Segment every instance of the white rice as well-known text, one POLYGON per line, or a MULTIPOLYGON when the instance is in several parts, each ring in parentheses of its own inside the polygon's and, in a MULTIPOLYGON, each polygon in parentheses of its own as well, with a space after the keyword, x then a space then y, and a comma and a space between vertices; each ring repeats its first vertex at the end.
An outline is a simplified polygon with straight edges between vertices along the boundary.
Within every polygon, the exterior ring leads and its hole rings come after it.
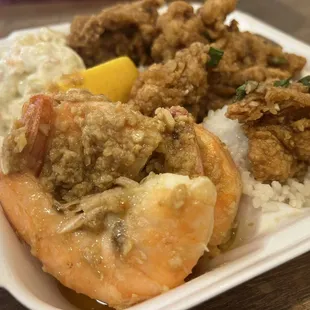
POLYGON ((280 202, 295 208, 310 207, 310 171, 309 169, 303 183, 301 183, 295 179, 290 179, 284 184, 274 181, 270 184, 264 184, 254 179, 249 170, 249 164, 247 159, 248 141, 242 130, 241 125, 235 120, 231 120, 225 117, 227 107, 216 111, 210 111, 203 124, 207 129, 217 135, 227 146, 234 160, 240 171, 243 184, 243 194, 252 198, 253 207, 260 208, 267 212, 278 210, 277 204, 280 202))

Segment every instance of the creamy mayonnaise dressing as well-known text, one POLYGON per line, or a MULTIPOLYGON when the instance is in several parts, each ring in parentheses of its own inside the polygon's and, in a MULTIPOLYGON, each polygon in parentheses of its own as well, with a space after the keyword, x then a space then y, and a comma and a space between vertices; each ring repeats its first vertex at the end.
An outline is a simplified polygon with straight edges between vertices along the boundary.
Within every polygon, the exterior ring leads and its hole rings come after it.
POLYGON ((40 31, 34 34, 28 34, 17 37, 9 43, 7 47, 1 49, 0 54, 0 135, 5 135, 9 130, 12 120, 19 117, 22 105, 28 100, 31 95, 46 91, 47 87, 58 79, 61 75, 72 73, 85 68, 84 64, 80 57, 71 49, 66 44, 65 34, 53 31, 43 27, 40 31))

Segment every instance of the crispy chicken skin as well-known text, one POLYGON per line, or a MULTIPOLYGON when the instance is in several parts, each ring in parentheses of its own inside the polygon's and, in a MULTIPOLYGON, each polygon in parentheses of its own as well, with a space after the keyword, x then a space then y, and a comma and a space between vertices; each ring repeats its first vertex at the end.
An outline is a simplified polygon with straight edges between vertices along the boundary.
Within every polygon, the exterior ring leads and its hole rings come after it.
POLYGON ((83 59, 87 67, 90 67, 118 56, 128 55, 137 64, 147 64, 151 63, 150 52, 151 45, 156 35, 155 24, 158 16, 157 9, 163 2, 162 0, 144 0, 126 4, 121 4, 102 10, 98 15, 88 16, 79 16, 75 17, 71 25, 71 31, 68 40, 68 45, 75 50, 83 59))
POLYGON ((224 23, 228 14, 229 14, 235 10, 237 4, 237 0, 209 0, 199 9, 198 14, 205 25, 206 25, 209 39, 212 41, 224 36, 227 32, 227 28, 224 23))
POLYGON ((207 35, 206 28, 201 19, 194 11, 193 7, 185 1, 176 1, 169 5, 167 12, 158 17, 156 27, 159 33, 152 46, 152 56, 154 61, 157 62, 165 61, 173 58, 178 50, 185 48, 195 42, 200 42, 205 44, 209 43, 207 35))
POLYGON ((261 37, 249 32, 240 32, 234 23, 230 27, 230 31, 223 37, 213 44, 214 46, 225 51, 222 59, 218 66, 213 69, 209 76, 210 92, 225 98, 233 96, 236 88, 248 80, 263 81, 272 78, 284 79, 293 76, 302 70, 306 62, 305 58, 297 55, 285 53, 281 47, 270 42, 261 37))
POLYGON ((166 13, 158 15, 157 8, 162 4, 162 0, 144 0, 136 2, 118 5, 104 10, 97 16, 85 17, 78 17, 73 21, 68 41, 70 46, 80 54, 87 66, 91 66, 120 55, 129 55, 137 64, 148 65, 154 62, 160 63, 150 67, 146 72, 142 73, 132 90, 131 99, 135 101, 134 105, 145 115, 150 115, 159 107, 169 107, 177 105, 186 106, 196 119, 202 119, 208 110, 220 108, 226 104, 230 104, 236 88, 248 80, 265 81, 269 79, 278 78, 282 79, 294 76, 301 71, 305 64, 305 58, 284 52, 282 47, 260 36, 247 32, 239 31, 237 22, 233 20, 229 26, 225 24, 226 16, 235 9, 237 0, 208 0, 196 13, 191 5, 184 1, 176 1, 170 4, 166 13), (224 54, 219 64, 213 67, 206 67, 208 46, 222 50, 224 54))
MULTIPOLYGON (((284 53, 282 47, 264 38, 249 32, 239 32, 237 21, 233 21, 228 27, 224 23, 227 15, 236 8, 236 0, 209 0, 195 13, 192 6, 182 0, 171 3, 167 12, 158 17, 156 26, 159 33, 152 46, 152 55, 154 62, 167 61, 174 58, 178 50, 189 47, 196 41, 224 51, 224 55, 217 66, 205 69, 208 73, 208 83, 210 87, 203 98, 195 109, 194 114, 199 119, 205 116, 206 110, 220 108, 224 105, 230 103, 235 93, 236 88, 248 80, 263 81, 275 78, 283 79, 296 75, 301 71, 306 62, 305 58, 294 54, 284 53)), ((137 82, 133 91, 137 92, 137 87, 144 87, 137 82)))
POLYGON ((290 177, 298 177, 303 175, 310 162, 310 100, 309 87, 305 86, 300 83, 292 83, 286 87, 278 87, 274 86, 274 80, 266 83, 260 83, 255 90, 250 91, 244 99, 229 106, 227 116, 232 119, 236 119, 243 124, 243 128, 249 140, 249 151, 248 156, 250 161, 253 174, 256 179, 262 181, 279 181, 284 182, 290 177))
POLYGON ((162 64, 154 64, 145 71, 140 74, 131 91, 129 104, 135 109, 140 111, 145 115, 152 115, 157 108, 161 107, 186 106, 192 112, 194 116, 198 113, 200 107, 200 103, 206 95, 208 88, 206 64, 210 58, 208 54, 209 50, 209 46, 201 43, 193 43, 190 47, 177 52, 174 58, 162 64))
POLYGON ((165 61, 174 58, 175 53, 179 50, 187 47, 196 42, 207 44, 214 41, 218 38, 223 36, 226 30, 224 23, 227 14, 228 14, 234 10, 236 5, 236 0, 226 0, 222 1, 216 0, 209 0, 195 13, 191 5, 184 1, 176 1, 169 5, 167 12, 158 17, 156 27, 159 34, 156 38, 152 46, 152 57, 155 62, 165 61))

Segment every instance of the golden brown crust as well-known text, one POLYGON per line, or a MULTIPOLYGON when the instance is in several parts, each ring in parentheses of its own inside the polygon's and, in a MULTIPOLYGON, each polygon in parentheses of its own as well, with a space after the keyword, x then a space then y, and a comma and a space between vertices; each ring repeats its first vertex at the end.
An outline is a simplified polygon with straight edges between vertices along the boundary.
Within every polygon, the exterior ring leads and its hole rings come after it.
POLYGON ((173 58, 178 50, 188 47, 195 42, 200 42, 205 44, 209 43, 206 28, 201 19, 194 11, 193 7, 189 4, 183 1, 176 1, 169 5, 167 12, 158 17, 156 25, 157 30, 159 33, 158 37, 154 41, 152 47, 152 57, 155 62, 166 61, 173 58))
POLYGON ((290 177, 298 177, 304 174, 310 161, 310 120, 310 100, 309 87, 305 86, 300 83, 292 83, 286 87, 278 87, 274 86, 274 80, 266 83, 262 83, 258 85, 257 89, 248 94, 243 100, 228 107, 227 118, 236 119, 242 124, 246 134, 249 139, 249 151, 248 155, 251 164, 251 168, 255 178, 261 181, 279 181, 284 182, 290 177))
POLYGON ((84 61, 86 66, 90 67, 110 59, 120 56, 127 55, 138 64, 148 64, 151 62, 150 53, 150 47, 156 35, 155 24, 158 16, 157 9, 163 2, 162 0, 143 0, 132 3, 121 4, 102 10, 98 15, 88 16, 79 16, 75 17, 71 25, 71 31, 68 40, 68 45, 72 48, 77 51, 84 61))
POLYGON ((233 11, 236 5, 236 0, 207 0, 204 4, 196 13, 191 5, 184 1, 176 1, 169 5, 167 12, 158 17, 156 25, 157 31, 159 33, 152 46, 152 57, 155 62, 166 61, 173 58, 178 50, 188 47, 195 42, 206 44, 213 42, 219 38, 224 36, 227 31, 227 26, 225 26, 224 22, 228 14, 233 11))
POLYGON ((226 34, 227 28, 224 23, 228 14, 235 10, 237 4, 237 0, 208 0, 199 10, 198 14, 201 19, 206 26, 208 30, 208 35, 211 40, 216 40, 226 34))
POLYGON ((213 69, 209 76, 210 91, 224 98, 230 97, 235 94, 235 89, 247 81, 252 80, 259 82, 274 78, 284 79, 293 76, 302 70, 306 62, 305 58, 297 55, 285 53, 281 47, 273 44, 259 36, 248 32, 241 32, 235 30, 226 33, 226 35, 215 42, 214 46, 225 51, 222 59, 217 67, 213 69), (275 65, 276 60, 281 63, 282 60, 285 63, 275 65))
POLYGON ((249 32, 240 32, 236 21, 232 21, 228 27, 225 23, 226 16, 235 9, 237 0, 209 0, 195 13, 192 6, 184 1, 176 1, 170 4, 166 13, 158 16, 157 7, 161 4, 160 0, 145 0, 128 4, 122 4, 102 11, 99 15, 91 17, 78 17, 73 23, 69 39, 69 43, 82 57, 88 66, 93 65, 119 55, 128 55, 138 64, 147 64, 164 61, 165 64, 154 65, 141 76, 133 88, 132 99, 138 99, 134 106, 147 115, 151 115, 157 107, 170 107, 174 105, 186 106, 196 119, 201 120, 209 109, 219 108, 230 102, 237 88, 248 80, 263 81, 274 78, 284 79, 298 74, 305 65, 306 58, 284 52, 282 47, 267 39, 249 32), (177 52, 183 49, 189 50, 191 45, 198 42, 224 51, 224 55, 217 66, 209 68, 204 67, 204 72, 200 65, 196 66, 197 58, 205 52, 187 53, 186 59, 178 59, 177 52), (188 64, 193 63, 191 70, 191 78, 182 73, 183 68, 181 63, 188 64), (202 90, 197 92, 197 86, 202 90), (174 66, 178 62, 178 69, 174 66), (207 91, 206 85, 210 86, 207 91))
POLYGON ((209 46, 201 43, 193 43, 190 47, 180 51, 176 54, 175 58, 162 64, 155 64, 150 67, 144 72, 140 74, 131 91, 129 103, 136 109, 140 111, 145 115, 152 115, 158 107, 187 106, 191 108, 194 115, 198 113, 200 101, 206 96, 208 87, 206 65, 209 59, 209 46))

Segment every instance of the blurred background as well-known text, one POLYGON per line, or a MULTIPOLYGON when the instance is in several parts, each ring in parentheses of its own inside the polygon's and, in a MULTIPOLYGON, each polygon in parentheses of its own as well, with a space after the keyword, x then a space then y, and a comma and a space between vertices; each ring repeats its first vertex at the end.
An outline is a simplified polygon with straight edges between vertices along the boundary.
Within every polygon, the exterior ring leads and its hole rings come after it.
MULTIPOLYGON (((77 14, 87 14, 96 13, 102 7, 124 1, 120 0, 53 0, 0 0, 0 37, 3 37, 15 30, 25 28, 65 22, 70 22, 73 16, 77 14)), ((270 24, 304 41, 310 42, 310 0, 240 0, 238 8, 243 11, 249 13, 270 24)))

